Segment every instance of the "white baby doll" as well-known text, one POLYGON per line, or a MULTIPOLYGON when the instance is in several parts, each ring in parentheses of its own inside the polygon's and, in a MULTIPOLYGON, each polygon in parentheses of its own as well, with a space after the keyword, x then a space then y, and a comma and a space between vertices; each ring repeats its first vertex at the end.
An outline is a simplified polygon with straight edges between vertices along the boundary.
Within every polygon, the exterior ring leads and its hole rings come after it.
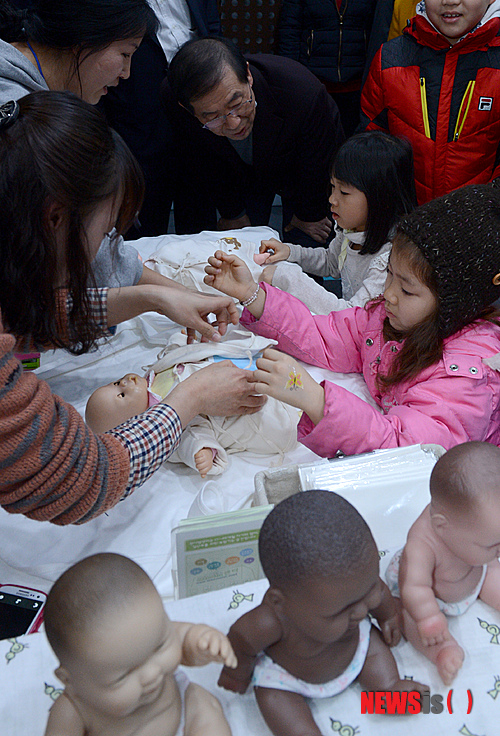
MULTIPOLYGON (((131 372, 118 380, 97 389, 90 397, 86 409, 86 422, 95 433, 102 433, 141 413, 154 404, 165 399, 174 385, 218 358, 230 358, 243 368, 249 367, 255 355, 274 342, 254 335, 244 329, 231 327, 219 343, 198 343, 187 345, 186 336, 181 332, 175 333, 155 363, 144 377, 131 372)), ((204 479, 207 474, 214 475, 222 473, 228 464, 228 454, 245 451, 266 455, 282 455, 296 447, 296 428, 299 418, 298 410, 279 401, 269 398, 265 405, 253 415, 223 417, 199 415, 192 420, 183 432, 179 446, 167 461, 181 463, 195 468, 204 479)))
POLYGON ((190 682, 184 672, 177 670, 178 665, 198 666, 217 661, 231 668, 236 666, 236 657, 226 636, 207 625, 171 621, 165 611, 160 596, 147 574, 132 560, 117 554, 103 553, 86 558, 69 568, 56 582, 48 595, 45 611, 45 627, 49 642, 60 662, 56 674, 66 687, 51 709, 44 736, 205 736, 231 736, 231 731, 218 700, 201 686, 190 682))
POLYGON ((444 454, 435 465, 430 480, 431 501, 410 529, 405 547, 391 560, 386 575, 393 593, 398 595, 398 581, 403 610, 405 636, 414 646, 435 664, 444 683, 449 686, 462 665, 465 652, 449 632, 446 616, 455 616, 464 613, 477 598, 500 610, 500 459, 500 448, 488 443, 469 442, 454 447, 444 454))

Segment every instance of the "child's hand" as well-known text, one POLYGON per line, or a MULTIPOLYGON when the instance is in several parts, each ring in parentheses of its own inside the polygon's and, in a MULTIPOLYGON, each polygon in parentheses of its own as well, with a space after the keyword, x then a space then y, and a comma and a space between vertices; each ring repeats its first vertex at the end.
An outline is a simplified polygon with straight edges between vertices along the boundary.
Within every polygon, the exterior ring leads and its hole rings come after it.
POLYGON ((257 370, 253 372, 256 382, 255 387, 256 393, 262 393, 296 407, 305 411, 316 425, 324 415, 324 390, 297 361, 291 357, 272 348, 266 348, 263 353, 263 357, 256 360, 257 370))
POLYGON ((207 274, 204 278, 204 282, 220 291, 241 301, 248 299, 254 294, 257 286, 246 264, 234 254, 228 254, 218 250, 214 255, 208 259, 208 265, 204 268, 207 274))
POLYGON ((276 270, 277 265, 271 265, 265 267, 261 275, 261 281, 263 281, 268 284, 272 285, 272 282, 274 274, 276 270))
POLYGON ((446 616, 441 612, 417 622, 417 630, 425 647, 443 643, 444 641, 452 638, 449 631, 446 616))
POLYGON ((207 474, 213 466, 213 453, 211 448, 203 448, 194 455, 195 466, 202 478, 205 478, 207 474))
POLYGON ((195 624, 190 627, 185 636, 183 647, 183 663, 192 666, 202 666, 211 662, 219 662, 232 669, 237 668, 237 659, 229 640, 223 633, 207 625, 201 624, 195 624))
POLYGON ((265 262, 267 264, 272 264, 280 261, 287 260, 290 255, 291 250, 288 244, 283 243, 275 238, 272 238, 268 240, 262 240, 259 250, 260 254, 270 252, 268 251, 273 251, 265 262))

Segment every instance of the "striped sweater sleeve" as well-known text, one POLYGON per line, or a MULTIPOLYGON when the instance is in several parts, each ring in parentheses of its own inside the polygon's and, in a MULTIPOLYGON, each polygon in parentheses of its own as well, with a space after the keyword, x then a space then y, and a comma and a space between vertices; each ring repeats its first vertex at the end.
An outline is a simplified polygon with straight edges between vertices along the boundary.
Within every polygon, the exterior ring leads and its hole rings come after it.
POLYGON ((134 441, 134 419, 121 426, 123 430, 97 436, 89 430, 75 408, 52 393, 47 383, 38 379, 33 373, 24 372, 13 354, 14 338, 4 333, 0 319, 0 503, 7 512, 24 514, 30 518, 52 522, 60 525, 85 522, 106 511, 144 482, 177 446, 181 432, 180 420, 172 408, 164 406, 158 411, 150 410, 141 418, 142 430, 134 441), (147 438, 151 422, 156 431, 147 438))

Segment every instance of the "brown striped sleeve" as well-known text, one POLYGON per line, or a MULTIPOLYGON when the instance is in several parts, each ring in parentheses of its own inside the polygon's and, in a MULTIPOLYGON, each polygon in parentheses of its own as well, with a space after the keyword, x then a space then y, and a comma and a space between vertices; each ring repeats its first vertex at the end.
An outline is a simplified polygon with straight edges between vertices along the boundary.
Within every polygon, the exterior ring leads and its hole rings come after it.
POLYGON ((129 453, 124 444, 111 435, 96 437, 86 426, 76 409, 51 393, 49 386, 31 373, 23 372, 19 362, 13 357, 14 338, 2 332, 0 323, 0 504, 9 512, 22 513, 31 518, 51 521, 57 524, 80 523, 94 517, 115 505, 127 489, 130 470, 129 453))

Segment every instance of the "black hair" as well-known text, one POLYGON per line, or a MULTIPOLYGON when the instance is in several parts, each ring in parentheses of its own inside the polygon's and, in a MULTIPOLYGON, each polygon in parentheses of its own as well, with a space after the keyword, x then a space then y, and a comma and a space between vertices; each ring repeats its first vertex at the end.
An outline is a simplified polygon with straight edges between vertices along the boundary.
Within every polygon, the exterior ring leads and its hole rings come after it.
POLYGON ((85 56, 105 48, 115 41, 156 33, 159 24, 155 14, 147 0, 31 0, 28 10, 20 10, 7 0, 0 0, 0 38, 8 43, 28 40, 52 49, 65 50, 73 49, 77 56, 76 62, 77 66, 85 56))
POLYGON ((70 92, 35 92, 19 100, 19 115, 16 121, 0 131, 0 309, 5 327, 17 337, 31 339, 36 345, 65 348, 76 355, 90 350, 103 332, 92 316, 88 287, 92 275, 85 231, 85 221, 99 205, 110 199, 121 200, 116 226, 118 234, 124 233, 133 221, 141 205, 144 188, 142 172, 131 153, 118 134, 112 131, 99 111, 70 92), (61 206, 66 216, 67 240, 64 253, 58 253, 55 235, 50 224, 50 211, 54 204, 61 206), (61 286, 68 290, 71 301, 69 316, 69 335, 61 327, 61 286), (60 284, 56 280, 61 257, 65 259, 66 283, 60 284))
POLYGON ((247 83, 247 63, 241 52, 230 40, 214 36, 208 36, 201 39, 193 39, 185 43, 177 52, 170 63, 168 71, 168 80, 175 99, 192 112, 191 102, 211 92, 221 81, 228 68, 234 72, 238 80, 243 83, 247 83))
POLYGON ((259 535, 259 555, 262 566, 271 586, 282 588, 292 587, 303 578, 351 575, 367 562, 371 547, 376 555, 375 543, 368 525, 356 509, 344 498, 333 492, 322 490, 313 490, 297 493, 280 502, 265 519, 259 535))
POLYGON ((336 153, 332 167, 332 176, 341 181, 354 187, 363 193, 367 199, 368 211, 365 240, 360 251, 361 255, 377 253, 384 244, 390 239, 391 233, 401 216, 412 211, 417 205, 414 177, 412 147, 408 140, 380 131, 371 131, 354 135, 343 143, 336 153))
POLYGON ((144 570, 131 559, 115 553, 99 553, 83 559, 70 567, 56 581, 49 592, 44 610, 44 621, 47 638, 53 650, 61 662, 70 658, 75 648, 81 648, 82 637, 89 631, 94 630, 102 618, 110 614, 120 616, 120 610, 134 603, 143 590, 156 592, 156 588, 144 570))

